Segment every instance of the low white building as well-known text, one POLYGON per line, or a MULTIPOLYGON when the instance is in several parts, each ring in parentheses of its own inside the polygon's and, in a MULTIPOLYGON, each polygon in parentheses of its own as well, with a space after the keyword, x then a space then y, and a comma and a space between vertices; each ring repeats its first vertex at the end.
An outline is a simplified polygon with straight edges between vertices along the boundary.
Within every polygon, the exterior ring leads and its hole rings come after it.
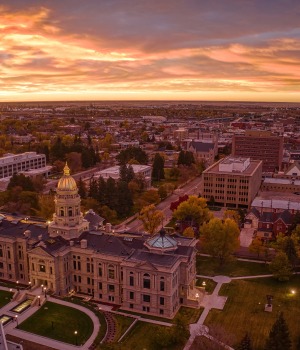
MULTIPOLYGON (((151 181, 152 167, 147 165, 140 165, 132 164, 132 167, 135 175, 141 175, 143 176, 145 180, 145 184, 146 188, 152 187, 151 186, 151 181)), ((121 166, 118 165, 102 170, 93 174, 95 179, 102 177, 105 181, 109 178, 114 178, 112 179, 119 180, 120 178, 120 167, 121 166)))

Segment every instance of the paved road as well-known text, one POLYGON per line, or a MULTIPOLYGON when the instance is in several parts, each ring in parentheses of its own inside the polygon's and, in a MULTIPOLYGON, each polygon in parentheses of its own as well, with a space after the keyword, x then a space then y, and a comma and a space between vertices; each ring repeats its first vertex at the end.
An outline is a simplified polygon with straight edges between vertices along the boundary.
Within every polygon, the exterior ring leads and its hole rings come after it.
MULTIPOLYGON (((200 191, 200 186, 202 179, 201 177, 198 177, 193 180, 179 189, 176 189, 173 194, 157 205, 157 209, 161 210, 165 214, 164 224, 167 224, 171 220, 172 216, 172 211, 170 210, 170 206, 172 202, 177 201, 179 197, 186 195, 184 194, 191 195, 198 195, 200 191)), ((123 225, 122 229, 127 230, 133 232, 143 232, 143 225, 141 221, 137 219, 132 220, 129 224, 123 225)))

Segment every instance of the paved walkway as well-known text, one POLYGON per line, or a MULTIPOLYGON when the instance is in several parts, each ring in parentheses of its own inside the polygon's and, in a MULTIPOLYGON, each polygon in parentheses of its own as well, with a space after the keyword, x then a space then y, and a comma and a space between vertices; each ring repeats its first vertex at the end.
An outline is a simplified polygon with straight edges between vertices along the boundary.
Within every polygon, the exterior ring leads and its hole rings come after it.
MULTIPOLYGON (((82 306, 47 296, 48 301, 63 305, 72 307, 77 309, 85 313, 92 319, 94 326, 93 333, 84 345, 77 346, 65 343, 24 331, 17 328, 17 324, 19 324, 36 312, 39 308, 44 306, 32 306, 21 314, 18 315, 18 321, 11 322, 4 327, 5 333, 36 343, 45 345, 53 348, 59 350, 75 350, 73 349, 87 350, 91 346, 99 331, 100 325, 98 317, 90 310, 82 306)), ((15 306, 21 302, 19 301, 12 301, 5 305, 1 310, 1 314, 5 314, 14 317, 14 321, 17 314, 10 310, 15 306)), ((5 290, 10 290, 10 288, 0 287, 0 289, 5 290)), ((41 296, 41 304, 43 304, 44 296, 41 296)), ((21 294, 26 291, 20 291, 21 294)), ((17 290, 13 289, 13 293, 17 290)))

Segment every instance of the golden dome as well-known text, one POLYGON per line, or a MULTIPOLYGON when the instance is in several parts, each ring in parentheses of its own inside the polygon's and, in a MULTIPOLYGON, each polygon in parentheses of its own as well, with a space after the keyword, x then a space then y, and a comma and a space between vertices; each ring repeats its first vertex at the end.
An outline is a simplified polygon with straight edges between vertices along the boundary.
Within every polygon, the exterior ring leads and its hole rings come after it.
POLYGON ((67 164, 67 162, 64 168, 64 174, 61 178, 58 183, 57 190, 64 191, 72 191, 77 190, 77 187, 76 182, 72 176, 70 176, 70 170, 67 164))

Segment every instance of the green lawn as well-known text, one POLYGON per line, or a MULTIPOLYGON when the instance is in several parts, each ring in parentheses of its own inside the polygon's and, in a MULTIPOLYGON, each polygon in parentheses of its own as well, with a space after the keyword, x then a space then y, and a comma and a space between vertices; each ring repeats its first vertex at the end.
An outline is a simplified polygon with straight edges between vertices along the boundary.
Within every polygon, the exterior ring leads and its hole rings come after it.
POLYGON ((212 280, 213 279, 207 278, 197 278, 196 282, 196 286, 201 287, 203 287, 203 282, 205 282, 205 290, 207 293, 208 294, 212 294, 217 284, 217 283, 212 280))
POLYGON ((115 336, 114 341, 118 341, 120 338, 126 331, 129 327, 134 321, 135 319, 132 317, 127 317, 122 315, 114 314, 113 315, 113 316, 116 322, 116 332, 115 336))
POLYGON ((194 308, 187 307, 181 306, 179 310, 176 315, 172 321, 172 323, 175 323, 177 318, 180 317, 184 317, 187 321, 188 324, 196 323, 201 315, 204 309, 202 307, 198 309, 194 308))
POLYGON ((233 346, 237 344, 248 331, 253 343, 254 350, 262 350, 270 330, 276 319, 278 313, 282 311, 287 322, 294 345, 300 334, 300 300, 299 296, 300 292, 300 276, 295 276, 288 282, 279 282, 272 278, 264 278, 244 280, 237 280, 233 281, 229 284, 223 284, 219 294, 229 296, 223 310, 212 310, 206 319, 205 324, 210 327, 212 331, 216 328, 220 331, 222 329, 221 333, 226 334, 228 340, 231 337, 233 346), (264 306, 266 302, 266 295, 273 295, 273 311, 270 313, 264 311, 264 306), (293 295, 290 291, 294 289, 297 292, 293 295))
POLYGON ((77 337, 77 341, 78 345, 86 342, 93 332, 93 323, 89 316, 82 312, 74 308, 50 302, 46 302, 38 311, 19 325, 20 329, 43 336, 71 344, 76 344, 76 337, 74 333, 76 331, 78 332, 77 337))
POLYGON ((0 290, 0 308, 2 308, 2 307, 10 302, 13 295, 13 293, 8 291, 0 290))
POLYGON ((217 259, 210 257, 202 256, 197 254, 197 263, 196 261, 197 274, 208 276, 224 275, 232 277, 235 277, 251 275, 259 275, 270 274, 269 268, 267 264, 261 263, 250 262, 235 260, 227 263, 220 267, 217 259))
MULTIPOLYGON (((121 350, 126 349, 143 350, 147 349, 148 350, 162 350, 162 348, 157 346, 153 342, 153 335, 163 326, 160 326, 144 322, 138 321, 125 337, 124 341, 121 342, 121 350)), ((182 345, 178 346, 174 346, 164 348, 164 350, 182 350, 184 346, 182 345)))

